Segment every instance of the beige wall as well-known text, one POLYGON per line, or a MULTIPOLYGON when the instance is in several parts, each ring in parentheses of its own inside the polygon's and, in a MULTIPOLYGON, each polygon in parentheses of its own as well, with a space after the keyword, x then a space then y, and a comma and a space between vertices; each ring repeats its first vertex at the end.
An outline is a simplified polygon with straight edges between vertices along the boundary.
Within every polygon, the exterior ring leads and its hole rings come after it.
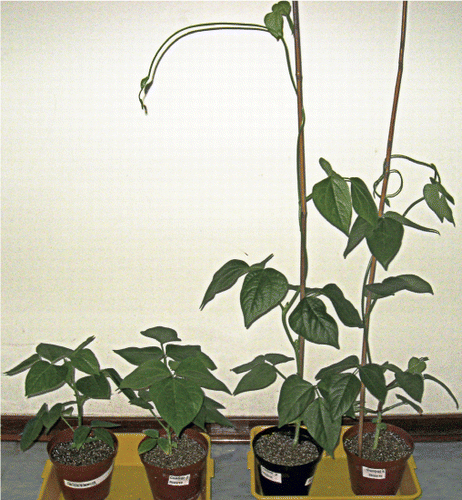
MULTIPOLYGON (((170 33, 188 24, 216 20, 260 23, 273 2, 2 2, 2 259, 2 371, 30 355, 39 341, 75 346, 88 335, 97 335, 94 347, 106 365, 114 365, 123 375, 132 369, 110 351, 129 345, 148 345, 137 332, 156 325, 171 326, 189 343, 199 343, 217 361, 219 375, 233 388, 238 380, 228 370, 262 352, 289 352, 276 311, 245 330, 238 304, 238 289, 198 310, 212 273, 233 257, 255 263, 274 253, 271 265, 283 271, 293 283, 297 278, 298 242, 295 167, 295 99, 285 68, 283 48, 271 36, 259 33, 218 33, 198 35, 182 41, 163 59, 156 84, 146 100, 151 114, 144 116, 137 101, 138 89, 156 49, 170 33)), ((394 150, 436 164, 456 201, 456 229, 426 215, 419 220, 441 230, 441 237, 407 230, 401 255, 389 266, 392 274, 415 273, 433 283, 435 296, 400 295, 379 305, 372 326, 372 351, 377 363, 388 360, 403 365, 411 355, 431 357, 430 372, 446 381, 461 400, 460 304, 462 267, 460 230, 462 97, 461 30, 462 2, 410 2, 404 74, 394 150)), ((301 2, 308 178, 310 185, 322 176, 317 160, 323 155, 342 173, 361 176, 370 184, 379 176, 384 156, 396 69, 401 5, 396 2, 301 2)), ((341 257, 346 240, 309 208, 310 284, 316 286, 337 280, 349 298, 357 303, 367 255, 359 249, 346 260, 341 257)), ((359 333, 341 328, 341 351, 321 346, 307 346, 307 375, 311 378, 322 365, 359 351, 359 333)), ((221 399, 230 415, 275 414, 274 387, 261 393, 221 399)), ((2 413, 33 412, 42 404, 42 396, 23 402, 23 377, 2 378, 2 413)), ((455 411, 438 386, 429 386, 423 406, 428 413, 455 411)), ((87 409, 98 414, 142 415, 117 396, 111 404, 95 404, 87 409)), ((402 164, 411 196, 428 176, 402 164)))

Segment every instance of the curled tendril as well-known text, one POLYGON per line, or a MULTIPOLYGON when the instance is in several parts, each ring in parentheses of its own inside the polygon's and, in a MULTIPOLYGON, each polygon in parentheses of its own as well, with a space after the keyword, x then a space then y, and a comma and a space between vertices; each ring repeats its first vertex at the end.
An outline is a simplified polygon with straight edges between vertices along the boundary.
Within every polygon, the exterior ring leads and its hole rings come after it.
MULTIPOLYGON (((402 175, 400 171, 395 169, 391 169, 389 172, 389 175, 396 174, 398 175, 400 180, 400 184, 398 188, 394 193, 388 194, 387 195, 387 199, 393 198, 399 195, 401 192, 403 188, 404 184, 404 180, 402 175)), ((380 197, 380 193, 377 190, 377 186, 383 181, 385 174, 386 173, 382 173, 382 175, 374 182, 373 187, 374 195, 380 197)))

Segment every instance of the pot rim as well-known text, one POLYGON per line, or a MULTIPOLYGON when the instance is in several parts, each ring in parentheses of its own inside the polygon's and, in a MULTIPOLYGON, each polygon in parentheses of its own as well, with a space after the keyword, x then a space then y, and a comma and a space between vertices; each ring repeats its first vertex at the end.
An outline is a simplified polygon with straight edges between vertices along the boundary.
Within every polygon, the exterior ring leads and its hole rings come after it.
POLYGON ((303 432, 306 439, 315 445, 319 453, 317 457, 309 462, 303 464, 293 465, 285 465, 275 464, 268 460, 263 458, 257 453, 255 449, 255 445, 259 438, 263 435, 270 433, 291 433, 295 427, 293 424, 288 424, 282 427, 274 426, 269 426, 264 428, 257 432, 251 441, 252 450, 256 459, 270 464, 270 463, 277 467, 281 467, 290 469, 294 469, 298 467, 303 468, 310 464, 314 464, 318 463, 321 459, 323 455, 324 450, 312 437, 305 426, 300 427, 303 432))
MULTIPOLYGON (((407 462, 407 461, 413 453, 415 448, 413 439, 405 430, 392 424, 387 424, 387 430, 388 430, 404 439, 411 448, 410 452, 403 457, 397 460, 381 461, 365 459, 349 451, 344 445, 344 444, 347 439, 357 435, 359 430, 359 424, 355 424, 345 431, 342 438, 343 447, 347 457, 354 457, 355 460, 361 461, 366 467, 377 468, 383 468, 383 464, 389 464, 388 466, 398 465, 401 462, 407 462)), ((364 422, 364 432, 371 432, 375 431, 376 424, 371 422, 364 422)))
MULTIPOLYGON (((205 453, 203 458, 196 462, 192 464, 186 466, 170 468, 162 467, 155 465, 145 461, 143 454, 139 454, 139 458, 144 466, 160 471, 173 473, 173 475, 181 475, 188 472, 190 468, 194 469, 206 462, 208 457, 209 451, 209 443, 207 439, 202 432, 190 428, 185 430, 181 433, 186 435, 195 441, 204 449, 205 453)), ((140 441, 138 446, 147 439, 150 437, 146 436, 140 441)), ((163 429, 159 432, 161 436, 167 434, 163 429)))
POLYGON ((55 465, 61 467, 65 467, 69 469, 73 469, 77 470, 85 467, 89 467, 102 466, 107 462, 109 464, 113 461, 118 451, 118 440, 116 435, 111 430, 107 429, 113 437, 114 441, 114 446, 113 453, 108 457, 94 464, 85 465, 81 465, 63 464, 56 460, 52 458, 51 453, 53 449, 57 444, 62 443, 66 443, 72 441, 73 437, 74 429, 69 428, 60 431, 55 434, 50 440, 47 444, 47 450, 48 456, 51 462, 55 465))

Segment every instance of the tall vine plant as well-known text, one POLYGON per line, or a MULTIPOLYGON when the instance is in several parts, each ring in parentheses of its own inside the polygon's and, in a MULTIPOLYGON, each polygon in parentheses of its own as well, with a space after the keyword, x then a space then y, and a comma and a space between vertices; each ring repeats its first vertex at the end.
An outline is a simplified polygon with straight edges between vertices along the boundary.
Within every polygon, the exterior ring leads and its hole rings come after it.
MULTIPOLYGON (((148 110, 144 100, 153 83, 160 63, 168 50, 177 42, 187 36, 203 32, 229 30, 260 31, 269 34, 282 43, 285 54, 288 72, 296 98, 298 121, 298 134, 296 148, 296 163, 298 187, 298 206, 300 233, 300 283, 297 288, 301 300, 306 296, 306 282, 308 270, 307 241, 307 204, 306 181, 304 129, 305 125, 305 113, 303 104, 302 67, 299 14, 298 1, 292 1, 292 9, 288 1, 280 1, 272 6, 272 11, 264 17, 264 24, 217 22, 196 24, 180 29, 167 38, 155 54, 146 77, 142 79, 139 99, 142 108, 147 115, 148 110), (293 71, 289 46, 284 36, 284 20, 286 20, 292 35, 294 44, 295 72, 293 71)), ((292 346, 297 364, 297 374, 303 378, 304 364, 304 342, 305 338, 301 335, 295 340, 288 334, 292 346)), ((223 290, 217 290, 212 287, 208 291, 201 306, 201 309, 217 293, 223 290)), ((274 307, 272 304, 267 310, 264 305, 262 310, 254 310, 258 317, 274 307)), ((274 297, 267 296, 265 302, 274 303, 274 297)), ((257 266, 264 267, 271 256, 257 266)), ((231 274, 240 274, 240 270, 232 269, 231 274)), ((247 323, 247 328, 257 317, 247 323)))
MULTIPOLYGON (((217 295, 231 288, 243 277, 240 302, 246 328, 274 309, 280 308, 282 329, 293 349, 294 357, 276 353, 262 354, 232 370, 241 377, 233 395, 267 388, 279 378, 283 379, 278 401, 279 427, 293 422, 298 430, 303 423, 316 441, 332 455, 339 439, 343 415, 354 416, 359 406, 361 424, 366 411, 371 411, 380 418, 384 411, 405 404, 421 411, 418 405, 423 395, 423 380, 431 380, 440 384, 458 404, 449 388, 433 376, 424 374, 427 358, 412 358, 404 371, 389 362, 382 365, 373 363, 369 346, 369 328, 371 312, 378 300, 404 290, 416 293, 432 293, 431 286, 423 279, 412 274, 389 277, 381 283, 375 283, 375 271, 378 263, 386 270, 399 251, 405 227, 432 233, 438 231, 417 224, 408 218, 407 213, 422 202, 442 221, 454 222, 449 203, 455 203, 444 187, 435 165, 392 153, 392 148, 403 65, 407 12, 407 2, 403 3, 399 60, 385 162, 382 173, 371 194, 364 181, 357 177, 342 177, 323 157, 318 161, 327 176, 312 187, 311 193, 307 195, 304 141, 305 112, 303 104, 302 75, 298 2, 279 1, 264 18, 264 25, 224 22, 196 24, 177 31, 164 42, 155 54, 146 77, 142 79, 139 99, 143 110, 147 112, 145 98, 153 84, 159 64, 173 44, 186 37, 203 32, 221 30, 255 30, 272 36, 282 45, 297 104, 298 130, 296 141, 296 166, 298 185, 298 214, 300 229, 300 268, 299 283, 291 284, 283 273, 267 266, 273 255, 254 265, 235 259, 223 265, 214 275, 201 303, 201 310, 217 295), (307 287, 308 266, 307 245, 307 203, 312 201, 322 217, 348 237, 344 258, 365 240, 372 256, 363 282, 360 313, 346 297, 336 283, 329 283, 322 287, 307 287), (340 322, 348 327, 363 329, 361 361, 355 354, 318 371, 313 384, 304 378, 304 341, 339 348, 337 321, 327 312, 326 302, 332 306, 340 322), (393 172, 403 181, 402 174, 390 168, 391 159, 407 159, 416 166, 432 169, 433 175, 424 187, 422 197, 412 202, 403 214, 388 210, 391 198, 400 193, 387 194, 388 179, 393 172), (390 389, 396 388, 405 392, 406 396, 398 395, 399 403, 383 408, 390 389), (294 40, 295 74, 292 69, 291 54, 283 29, 287 25, 294 40), (378 410, 366 410, 366 390, 379 400, 378 410), (296 371, 287 377, 278 365, 295 361, 296 371), (395 375, 394 381, 387 383, 384 376, 388 370, 395 375), (374 194, 380 198, 378 208, 374 200, 374 194), (351 226, 353 212, 358 216, 351 226), (376 192, 381 184, 381 194, 376 192)), ((299 440, 296 431, 294 445, 299 440)))

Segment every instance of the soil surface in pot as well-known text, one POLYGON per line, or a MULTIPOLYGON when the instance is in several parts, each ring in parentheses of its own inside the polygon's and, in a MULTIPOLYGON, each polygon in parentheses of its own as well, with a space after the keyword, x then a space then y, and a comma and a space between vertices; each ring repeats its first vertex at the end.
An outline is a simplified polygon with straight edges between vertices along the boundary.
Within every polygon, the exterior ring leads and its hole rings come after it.
POLYGON ((312 443, 308 441, 301 441, 293 448, 293 438, 284 434, 276 433, 261 436, 255 444, 255 452, 263 459, 276 465, 293 466, 303 465, 311 462, 319 456, 318 448, 312 443))
POLYGON ((114 451, 108 444, 100 440, 96 440, 85 444, 79 449, 72 448, 72 442, 59 443, 53 447, 50 454, 52 459, 61 464, 66 465, 80 466, 91 465, 98 463, 110 457, 114 451))
POLYGON ((166 469, 171 469, 188 466, 197 463, 205 457, 206 451, 199 443, 184 434, 179 440, 175 437, 172 439, 177 443, 177 447, 173 448, 172 455, 166 455, 158 445, 153 449, 143 454, 143 459, 148 463, 166 469))
MULTIPOLYGON (((369 460, 386 462, 389 461, 394 461, 404 457, 410 453, 411 449, 405 441, 398 435, 390 431, 382 430, 380 433, 377 449, 373 450, 374 438, 374 433, 365 433, 363 439, 363 449, 362 458, 369 460)), ((358 435, 357 435, 345 440, 344 447, 353 454, 357 455, 359 454, 358 445, 358 435)))

